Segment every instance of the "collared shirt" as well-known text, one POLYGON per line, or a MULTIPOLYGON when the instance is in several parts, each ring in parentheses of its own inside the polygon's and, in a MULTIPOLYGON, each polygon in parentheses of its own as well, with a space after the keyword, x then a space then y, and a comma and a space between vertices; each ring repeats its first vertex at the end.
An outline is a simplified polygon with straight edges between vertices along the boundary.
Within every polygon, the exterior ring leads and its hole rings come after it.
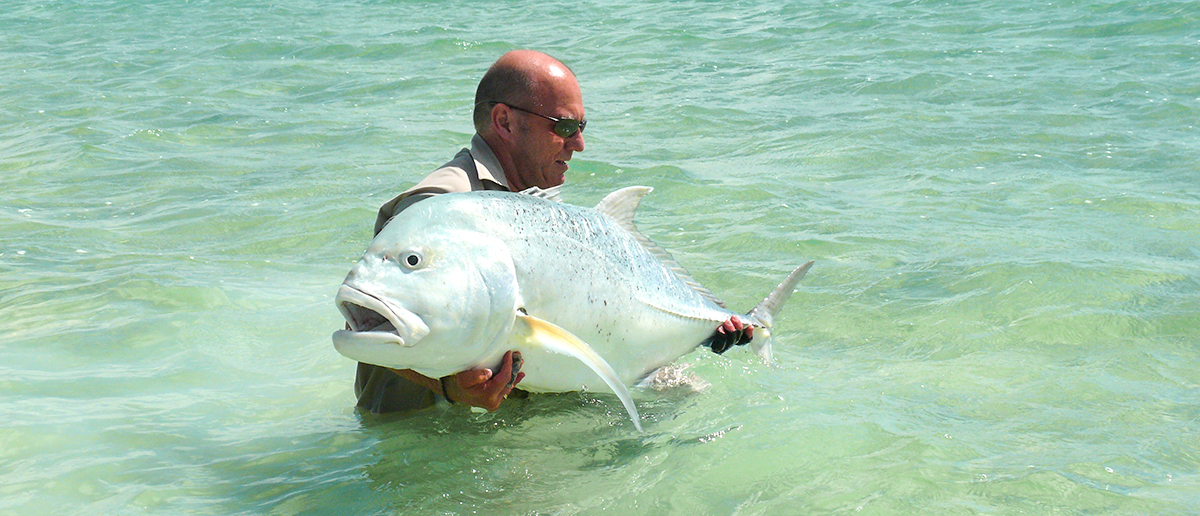
MULTIPOLYGON (((374 230, 376 236, 392 217, 417 201, 442 193, 488 190, 509 190, 502 168, 495 154, 482 137, 477 134, 472 138, 470 148, 461 150, 453 159, 436 170, 416 185, 384 204, 379 210, 374 230)), ((358 406, 371 412, 378 413, 420 409, 432 406, 441 396, 400 376, 387 368, 359 362, 356 375, 355 390, 358 400, 358 406)))
POLYGON ((509 190, 503 170, 493 151, 480 135, 476 134, 472 137, 470 149, 461 149, 452 160, 440 167, 420 182, 386 203, 379 210, 373 234, 378 234, 390 219, 413 203, 436 194, 484 190, 509 190))

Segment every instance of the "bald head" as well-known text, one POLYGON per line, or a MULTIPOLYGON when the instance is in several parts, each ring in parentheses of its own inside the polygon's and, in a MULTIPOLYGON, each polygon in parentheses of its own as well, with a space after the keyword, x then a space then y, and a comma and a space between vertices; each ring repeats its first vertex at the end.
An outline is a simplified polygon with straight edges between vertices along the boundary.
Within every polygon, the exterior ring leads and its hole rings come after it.
POLYGON ((555 95, 564 90, 578 92, 579 88, 576 78, 569 68, 555 58, 540 52, 529 50, 515 50, 504 54, 488 69, 478 86, 476 94, 473 121, 477 132, 484 135, 490 124, 490 112, 493 107, 487 103, 495 101, 514 104, 529 109, 537 109, 553 103, 555 95))
POLYGON ((579 85, 573 73, 557 59, 536 51, 518 50, 504 54, 486 72, 477 89, 474 122, 478 134, 494 153, 504 173, 507 187, 514 191, 522 191, 532 186, 548 188, 562 184, 574 152, 582 152, 585 146, 582 126, 586 114, 579 85), (579 122, 579 129, 572 133, 555 131, 556 127, 568 119, 579 122))

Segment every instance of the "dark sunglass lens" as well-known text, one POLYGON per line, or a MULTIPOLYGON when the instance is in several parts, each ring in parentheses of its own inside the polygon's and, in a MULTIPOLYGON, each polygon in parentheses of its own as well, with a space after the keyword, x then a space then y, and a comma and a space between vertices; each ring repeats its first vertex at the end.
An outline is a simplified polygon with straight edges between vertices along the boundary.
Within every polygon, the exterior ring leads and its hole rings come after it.
POLYGON ((554 125, 554 132, 559 136, 565 139, 573 136, 578 131, 578 124, 573 120, 561 120, 554 125))
POLYGON ((564 139, 573 137, 578 132, 582 131, 587 123, 571 119, 562 119, 557 122, 554 127, 555 133, 564 139))

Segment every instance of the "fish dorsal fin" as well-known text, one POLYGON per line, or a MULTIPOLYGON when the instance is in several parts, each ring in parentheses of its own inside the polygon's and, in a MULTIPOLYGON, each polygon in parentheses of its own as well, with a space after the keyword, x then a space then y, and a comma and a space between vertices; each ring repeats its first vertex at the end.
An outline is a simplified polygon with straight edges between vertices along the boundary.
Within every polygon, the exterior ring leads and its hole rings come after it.
POLYGON ((630 186, 615 191, 605 196, 595 208, 599 212, 603 213, 618 222, 623 228, 636 232, 636 228, 633 223, 633 217, 643 197, 653 191, 653 187, 641 186, 630 186))
POLYGON ((568 331, 552 323, 536 317, 518 313, 514 326, 514 333, 519 339, 514 343, 572 357, 582 362, 605 382, 621 400, 638 431, 642 431, 639 415, 628 390, 611 366, 587 344, 568 331))
POLYGON ((528 195, 556 202, 561 202, 561 189, 562 185, 558 185, 547 189, 542 189, 536 186, 534 186, 520 192, 521 194, 528 195))
POLYGON ((634 237, 643 247, 658 259, 681 280, 703 297, 724 308, 725 304, 710 291, 695 280, 685 268, 677 262, 669 252, 659 246, 639 231, 633 221, 634 214, 644 196, 651 192, 654 188, 643 186, 631 186, 614 191, 601 200, 595 209, 611 218, 634 237))

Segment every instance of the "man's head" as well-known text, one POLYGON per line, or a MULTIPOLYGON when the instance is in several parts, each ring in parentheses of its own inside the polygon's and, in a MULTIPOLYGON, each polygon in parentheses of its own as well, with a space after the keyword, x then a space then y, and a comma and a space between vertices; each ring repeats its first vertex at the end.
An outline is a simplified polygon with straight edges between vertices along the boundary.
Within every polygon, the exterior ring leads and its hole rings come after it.
POLYGON ((559 61, 543 53, 527 50, 519 50, 505 53, 486 72, 477 89, 474 119, 476 129, 496 154, 502 166, 510 188, 519 191, 534 186, 548 188, 562 184, 572 153, 584 151, 582 129, 565 138, 555 131, 556 125, 560 131, 571 126, 570 122, 556 122, 547 118, 583 121, 585 115, 580 87, 573 73, 559 61))

